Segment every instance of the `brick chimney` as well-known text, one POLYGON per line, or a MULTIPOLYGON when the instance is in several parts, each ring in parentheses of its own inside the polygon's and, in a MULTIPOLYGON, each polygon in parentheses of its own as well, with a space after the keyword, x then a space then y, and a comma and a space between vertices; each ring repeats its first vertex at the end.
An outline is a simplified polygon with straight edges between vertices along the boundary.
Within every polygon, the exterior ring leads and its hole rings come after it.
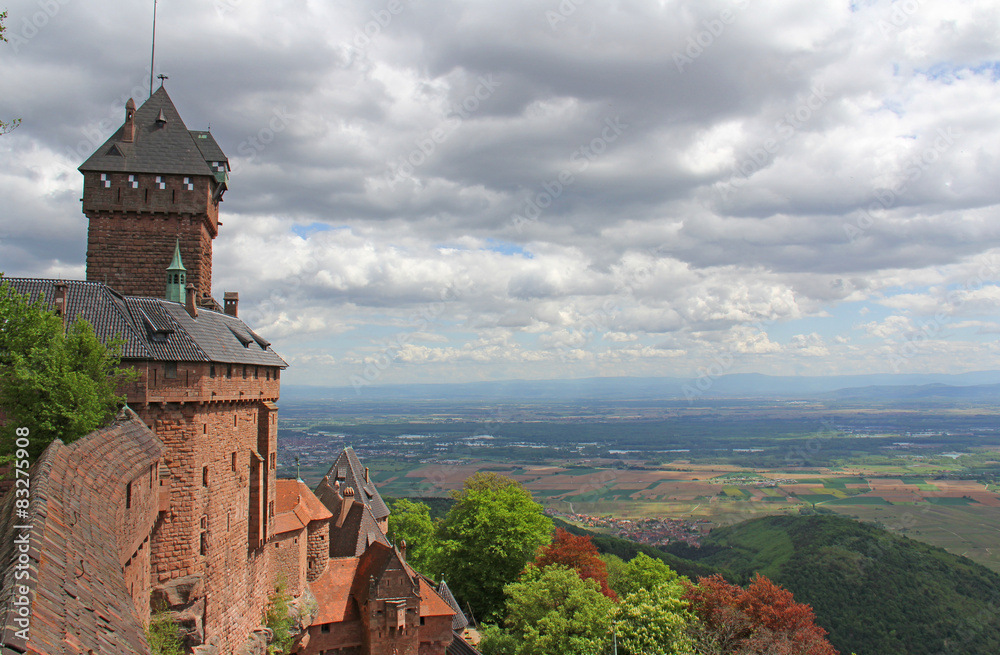
POLYGON ((56 315, 62 319, 63 328, 65 331, 66 321, 68 284, 64 281, 60 280, 54 284, 54 302, 56 315))
POLYGON ((341 503, 340 512, 336 525, 338 527, 342 527, 347 516, 355 501, 354 498, 354 489, 349 487, 344 490, 343 502, 341 503))
POLYGON ((187 311, 192 318, 197 318, 198 312, 196 301, 196 297, 194 284, 189 282, 185 287, 186 293, 186 297, 185 302, 187 311))
POLYGON ((407 544, 404 538, 400 540, 399 550, 400 556, 403 562, 406 562, 407 548, 407 544))
POLYGON ((235 317, 238 317, 238 308, 239 296, 238 292, 224 292, 224 310, 225 314, 235 317))
POLYGON ((136 111, 136 107, 132 98, 129 98, 125 107, 125 122, 123 127, 122 142, 129 143, 134 142, 135 125, 134 124, 134 115, 136 111))

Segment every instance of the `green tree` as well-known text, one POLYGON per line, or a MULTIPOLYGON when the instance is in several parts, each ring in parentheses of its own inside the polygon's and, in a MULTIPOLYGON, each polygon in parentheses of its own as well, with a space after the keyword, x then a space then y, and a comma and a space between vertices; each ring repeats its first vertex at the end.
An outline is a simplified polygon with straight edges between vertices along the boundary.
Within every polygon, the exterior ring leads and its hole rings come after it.
POLYGON ((494 473, 480 472, 465 481, 464 489, 452 492, 456 501, 441 524, 442 568, 455 595, 470 604, 477 619, 482 622, 500 619, 504 601, 503 586, 515 580, 526 564, 533 559, 539 547, 549 542, 553 524, 523 486, 511 479, 494 473))
POLYGON ((407 563, 420 572, 433 578, 442 573, 438 570, 440 549, 434 525, 430 516, 430 506, 420 502, 414 502, 404 498, 396 500, 392 505, 388 521, 388 536, 392 542, 398 545, 405 540, 407 548, 407 563))
MULTIPOLYGON (((20 123, 22 119, 15 119, 7 123, 1 120, 0 121, 0 135, 6 134, 17 127, 20 123)), ((3 23, 7 16, 7 12, 5 11, 0 12, 0 42, 7 42, 7 38, 4 34, 6 27, 3 23)))
POLYGON ((116 394, 117 386, 134 379, 135 371, 119 369, 121 342, 115 340, 107 347, 96 337, 89 323, 82 319, 73 322, 64 333, 62 319, 46 309, 42 298, 30 303, 28 296, 17 293, 7 281, 0 278, 0 407, 6 415, 7 423, 0 428, 0 454, 9 455, 17 427, 27 427, 30 431, 30 454, 36 458, 54 438, 69 443, 106 424, 123 404, 125 397, 116 394))
POLYGON ((618 584, 622 588, 615 590, 624 595, 633 593, 641 589, 651 590, 659 585, 672 582, 678 579, 677 573, 660 560, 652 558, 641 552, 625 565, 618 584))
POLYGON ((639 588, 625 597, 615 609, 613 619, 620 652, 624 655, 679 655, 693 652, 694 643, 690 636, 690 622, 696 619, 686 611, 689 604, 683 599, 686 590, 679 580, 675 579, 648 588, 639 588))
POLYGON ((557 564, 540 569, 532 565, 527 568, 519 581, 507 585, 504 590, 507 597, 505 625, 510 635, 517 639, 515 655, 592 655, 599 652, 607 641, 614 602, 602 594, 598 583, 592 579, 582 579, 575 570, 557 564))
POLYGON ((620 597, 625 595, 624 590, 624 579, 626 563, 622 558, 614 554, 608 553, 599 554, 600 559, 605 563, 607 574, 607 578, 608 586, 617 593, 620 597))

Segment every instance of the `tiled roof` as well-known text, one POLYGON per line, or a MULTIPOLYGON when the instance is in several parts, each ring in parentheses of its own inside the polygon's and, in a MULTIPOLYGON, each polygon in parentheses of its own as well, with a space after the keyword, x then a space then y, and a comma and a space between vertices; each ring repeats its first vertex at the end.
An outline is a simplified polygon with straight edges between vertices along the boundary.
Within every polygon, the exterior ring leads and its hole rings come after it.
MULTIPOLYGON (((420 617, 443 616, 451 616, 455 614, 455 610, 440 596, 431 584, 424 583, 420 585, 421 596, 420 617)), ((412 578, 416 574, 408 565, 404 565, 412 578)))
MULTIPOLYGON (((220 312, 202 309, 195 320, 189 315, 183 305, 157 298, 123 296, 101 282, 83 281, 64 281, 68 285, 66 314, 68 323, 83 317, 92 325, 97 336, 104 344, 117 337, 123 340, 122 360, 137 360, 216 362, 284 367, 288 364, 270 348, 270 343, 255 333, 239 319, 220 312)), ((48 308, 53 308, 57 279, 5 278, 16 291, 35 300, 43 293, 48 308)))
POLYGON ((458 632, 454 632, 453 641, 446 647, 446 655, 481 655, 481 653, 475 648, 466 642, 458 632))
POLYGON ((330 557, 346 557, 362 555, 370 545, 378 543, 389 547, 388 541, 369 509, 361 503, 354 502, 350 509, 342 526, 338 528, 332 523, 330 529, 330 557))
POLYGON ((437 587, 437 593, 452 609, 455 613, 453 621, 453 630, 458 631, 462 631, 469 625, 468 621, 451 591, 444 579, 437 587))
POLYGON ((315 581, 309 584, 310 589, 317 600, 318 612, 311 625, 319 625, 354 620, 359 618, 356 607, 349 597, 350 590, 354 580, 359 561, 359 557, 329 559, 325 572, 315 581))
POLYGON ((276 484, 275 521, 275 533, 279 534, 304 528, 312 521, 328 520, 332 517, 331 513, 301 480, 289 479, 277 479, 276 484))
POLYGON ((27 518, 17 518, 14 512, 15 494, 7 494, 0 509, 0 560, 3 566, 0 591, 0 641, 14 652, 24 652, 25 644, 15 638, 11 601, 15 591, 14 540, 21 532, 14 525, 31 524, 31 625, 27 653, 149 653, 142 624, 125 583, 118 540, 118 515, 124 510, 126 482, 139 476, 163 456, 164 446, 129 409, 110 426, 94 432, 67 446, 55 440, 31 469, 32 495, 27 518))
POLYGON ((365 479, 365 469, 352 448, 347 446, 338 457, 336 461, 327 474, 331 484, 337 480, 341 481, 342 488, 345 486, 355 489, 355 499, 361 501, 370 508, 374 518, 378 520, 386 518, 390 513, 373 482, 365 479))
POLYGON ((202 138, 202 132, 192 132, 188 130, 164 88, 160 87, 134 114, 134 139, 132 143, 123 142, 124 124, 79 167, 79 171, 145 173, 215 176, 211 163, 221 161, 228 167, 228 161, 212 137, 202 138), (161 114, 165 121, 157 121, 161 114))

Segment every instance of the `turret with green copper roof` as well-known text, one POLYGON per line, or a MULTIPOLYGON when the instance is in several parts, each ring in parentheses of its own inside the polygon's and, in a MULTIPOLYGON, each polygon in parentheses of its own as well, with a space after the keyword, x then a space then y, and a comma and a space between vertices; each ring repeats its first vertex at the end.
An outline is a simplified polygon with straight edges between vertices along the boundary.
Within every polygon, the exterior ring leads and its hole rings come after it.
POLYGON ((182 262, 178 238, 176 242, 174 256, 167 269, 166 300, 176 302, 183 304, 186 302, 186 269, 182 262))

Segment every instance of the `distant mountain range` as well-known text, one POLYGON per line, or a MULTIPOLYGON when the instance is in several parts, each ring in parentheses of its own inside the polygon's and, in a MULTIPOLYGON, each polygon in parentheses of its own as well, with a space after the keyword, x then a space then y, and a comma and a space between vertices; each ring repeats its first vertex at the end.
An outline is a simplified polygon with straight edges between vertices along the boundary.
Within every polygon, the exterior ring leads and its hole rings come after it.
POLYGON ((772 376, 752 373, 727 375, 712 379, 661 377, 656 378, 614 377, 561 380, 515 380, 461 383, 394 385, 373 385, 361 387, 324 387, 301 385, 282 385, 283 399, 295 401, 324 400, 403 400, 526 401, 619 400, 780 399, 806 399, 832 401, 949 401, 988 402, 1000 399, 1000 370, 958 374, 882 374, 835 376, 772 376))

